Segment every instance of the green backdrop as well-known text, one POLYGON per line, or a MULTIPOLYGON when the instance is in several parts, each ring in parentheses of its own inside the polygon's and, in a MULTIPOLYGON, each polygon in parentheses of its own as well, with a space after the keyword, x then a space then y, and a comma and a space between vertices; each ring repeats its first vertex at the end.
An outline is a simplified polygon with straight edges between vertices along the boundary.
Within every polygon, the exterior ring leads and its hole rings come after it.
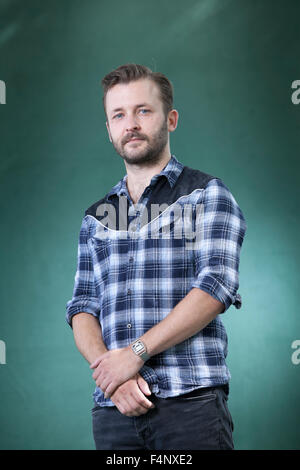
POLYGON ((175 107, 179 112, 179 126, 171 136, 171 152, 186 165, 220 177, 230 189, 244 213, 248 227, 241 254, 240 271, 240 291, 244 303, 240 311, 232 307, 222 316, 229 338, 228 364, 232 375, 229 405, 235 424, 234 437, 236 449, 300 449, 299 417, 300 357, 291 345, 300 338, 300 321, 297 299, 299 284, 299 156, 300 106, 292 101, 292 82, 300 78, 299 50, 300 44, 299 20, 300 4, 296 1, 197 0, 147 1, 54 0, 46 2, 35 0, 1 0, 0 77, 6 84, 6 104, 0 104, 1 130, 1 249, 0 388, 0 449, 94 449, 90 411, 94 384, 88 364, 76 349, 71 328, 65 322, 65 306, 72 294, 76 264, 78 234, 85 209, 105 194, 125 173, 124 161, 116 154, 108 139, 102 107, 100 80, 109 71, 126 62, 142 63, 167 75, 173 83, 175 91, 175 107))

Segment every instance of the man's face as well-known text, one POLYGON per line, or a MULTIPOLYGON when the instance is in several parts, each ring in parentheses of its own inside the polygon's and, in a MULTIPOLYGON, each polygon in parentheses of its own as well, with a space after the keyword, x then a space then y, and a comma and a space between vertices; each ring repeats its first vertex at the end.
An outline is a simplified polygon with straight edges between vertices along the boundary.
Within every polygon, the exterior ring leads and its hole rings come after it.
POLYGON ((151 79, 141 79, 127 84, 118 84, 113 87, 107 92, 106 99, 107 128, 113 145, 116 151, 126 162, 130 164, 151 162, 153 163, 159 161, 169 139, 167 118, 165 116, 162 103, 157 85, 151 79))

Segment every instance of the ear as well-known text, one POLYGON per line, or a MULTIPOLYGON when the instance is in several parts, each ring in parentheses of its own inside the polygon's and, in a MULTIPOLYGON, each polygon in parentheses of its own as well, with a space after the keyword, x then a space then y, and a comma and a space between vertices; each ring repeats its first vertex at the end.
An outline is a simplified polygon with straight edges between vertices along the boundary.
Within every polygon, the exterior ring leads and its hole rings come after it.
POLYGON ((173 109, 169 112, 168 117, 168 130, 169 132, 173 132, 176 128, 178 123, 179 114, 177 110, 173 109))
POLYGON ((112 140, 109 127, 108 123, 106 120, 106 125, 109 136, 109 139, 111 143, 112 141, 112 140))

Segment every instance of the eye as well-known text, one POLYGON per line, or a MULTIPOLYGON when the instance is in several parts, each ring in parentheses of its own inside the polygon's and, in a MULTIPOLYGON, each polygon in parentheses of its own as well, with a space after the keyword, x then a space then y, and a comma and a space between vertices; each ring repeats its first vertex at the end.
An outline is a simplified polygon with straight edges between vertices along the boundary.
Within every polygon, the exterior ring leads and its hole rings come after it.
POLYGON ((149 112, 150 112, 150 110, 143 108, 139 110, 143 113, 142 114, 149 112))
POLYGON ((122 113, 120 113, 116 114, 114 117, 113 115, 113 119, 118 118, 120 116, 122 116, 122 113))

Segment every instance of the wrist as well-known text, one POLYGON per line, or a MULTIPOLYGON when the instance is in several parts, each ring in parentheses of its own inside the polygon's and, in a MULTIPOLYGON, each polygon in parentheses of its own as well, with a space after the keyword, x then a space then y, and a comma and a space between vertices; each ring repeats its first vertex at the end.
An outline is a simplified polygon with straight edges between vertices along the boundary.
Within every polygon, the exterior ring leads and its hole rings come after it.
POLYGON ((132 361, 134 361, 140 369, 143 366, 144 362, 142 358, 135 354, 133 350, 132 349, 131 344, 124 348, 127 350, 130 357, 132 361))

